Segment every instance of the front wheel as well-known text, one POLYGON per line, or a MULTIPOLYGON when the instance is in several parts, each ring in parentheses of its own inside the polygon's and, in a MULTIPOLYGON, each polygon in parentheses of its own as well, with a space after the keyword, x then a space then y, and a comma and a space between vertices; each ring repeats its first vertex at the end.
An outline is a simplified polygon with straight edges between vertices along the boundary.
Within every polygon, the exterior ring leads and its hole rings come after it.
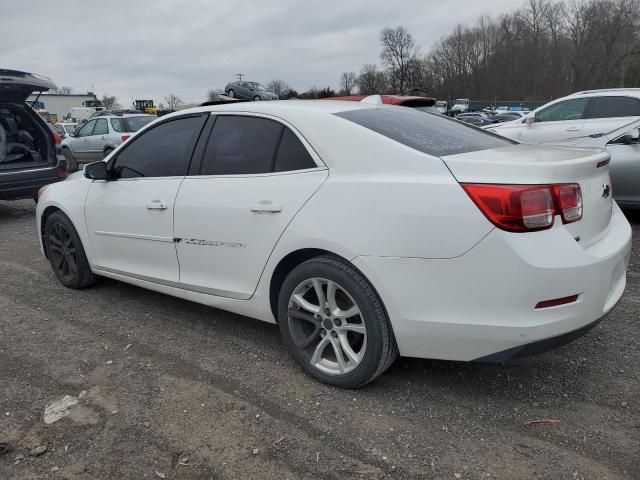
POLYGON ((72 223, 64 213, 57 211, 50 215, 46 220, 44 236, 44 242, 48 258, 55 275, 64 286, 75 289, 87 288, 97 282, 98 277, 92 273, 81 241, 72 223))
POLYGON ((233 89, 230 89, 227 94, 230 98, 234 98, 235 97, 235 93, 233 89))
POLYGON ((375 379, 391 365, 397 356, 397 349, 386 313, 376 293, 365 278, 344 260, 328 256, 320 256, 305 262, 297 267, 287 276, 279 294, 278 307, 279 326, 285 345, 304 371, 322 382, 344 388, 357 388, 375 379))
POLYGON ((254 95, 254 101, 260 101, 262 100, 260 96, 256 95, 255 97, 254 95))

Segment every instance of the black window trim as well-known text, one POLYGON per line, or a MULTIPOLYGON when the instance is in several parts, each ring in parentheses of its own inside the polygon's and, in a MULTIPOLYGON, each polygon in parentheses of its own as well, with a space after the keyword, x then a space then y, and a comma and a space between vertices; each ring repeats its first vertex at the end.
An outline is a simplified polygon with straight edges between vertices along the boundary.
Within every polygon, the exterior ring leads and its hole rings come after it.
MULTIPOLYGON (((567 101, 586 98, 587 102, 583 111, 583 116, 581 119, 569 120, 553 120, 544 122, 535 120, 535 117, 543 110, 541 106, 534 115, 534 123, 540 123, 561 122, 581 120, 588 120, 590 115, 594 97, 583 97, 577 96, 575 97, 567 98, 563 98, 556 102, 552 105, 548 105, 545 109, 550 107, 567 101)), ((526 116, 525 116, 522 123, 526 123, 526 116)))
MULTIPOLYGON (((147 132, 167 123, 177 120, 193 117, 200 117, 204 118, 209 112, 194 112, 164 119, 154 124, 150 127, 145 126, 136 133, 136 138, 120 147, 117 155, 110 159, 107 165, 108 170, 111 175, 119 157, 138 138, 138 132, 140 132, 139 135, 143 135, 147 132)), ((115 178, 115 177, 110 180, 124 181, 157 179, 160 178, 178 178, 187 176, 189 173, 191 164, 197 147, 208 119, 206 119, 202 124, 201 129, 191 147, 191 157, 188 164, 186 174, 177 176, 145 177, 115 178)))
POLYGON ((234 178, 253 177, 296 174, 329 169, 304 136, 292 125, 285 120, 275 116, 255 112, 237 111, 213 111, 209 113, 211 117, 206 123, 201 133, 194 151, 187 176, 190 178, 200 178, 204 179, 213 178, 234 178), (273 155, 271 167, 272 172, 246 174, 206 175, 201 175, 202 166, 207 146, 217 119, 220 116, 239 116, 257 118, 261 118, 274 121, 284 127, 281 130, 279 139, 273 155), (276 158, 280 147, 280 143, 285 132, 285 128, 289 128, 303 146, 316 165, 315 167, 297 170, 289 170, 277 172, 274 171, 276 158))

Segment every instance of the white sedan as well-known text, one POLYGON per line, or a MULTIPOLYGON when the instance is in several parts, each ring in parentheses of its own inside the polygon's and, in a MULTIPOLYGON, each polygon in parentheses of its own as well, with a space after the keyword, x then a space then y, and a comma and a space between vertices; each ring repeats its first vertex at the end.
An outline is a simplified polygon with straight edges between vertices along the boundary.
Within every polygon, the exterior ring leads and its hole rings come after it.
POLYGON ((398 355, 437 359, 503 361, 563 344, 594 326, 618 301, 624 291, 632 230, 611 196, 607 152, 521 145, 448 118, 381 104, 378 97, 359 102, 337 101, 260 102, 211 106, 177 112, 152 122, 106 158, 41 191, 36 215, 42 248, 60 282, 69 288, 87 288, 103 276, 278 324, 287 348, 305 371, 320 381, 350 389, 368 383, 387 369, 398 355))

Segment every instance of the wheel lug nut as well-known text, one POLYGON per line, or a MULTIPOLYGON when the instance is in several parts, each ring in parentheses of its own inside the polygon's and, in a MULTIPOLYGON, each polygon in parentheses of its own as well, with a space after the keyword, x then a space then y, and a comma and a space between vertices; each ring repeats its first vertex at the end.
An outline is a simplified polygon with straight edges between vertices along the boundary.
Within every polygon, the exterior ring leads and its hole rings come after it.
POLYGON ((335 319, 334 322, 335 326, 340 327, 341 325, 341 320, 337 319, 335 319))

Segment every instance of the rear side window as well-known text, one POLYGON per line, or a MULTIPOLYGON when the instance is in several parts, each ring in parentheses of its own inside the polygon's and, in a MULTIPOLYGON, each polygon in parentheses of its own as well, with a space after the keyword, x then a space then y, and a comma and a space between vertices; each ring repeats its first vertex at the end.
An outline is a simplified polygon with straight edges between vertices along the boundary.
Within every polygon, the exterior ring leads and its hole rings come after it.
POLYGON ((124 122, 122 118, 113 118, 109 120, 114 131, 118 132, 122 132, 126 131, 125 129, 124 122))
POLYGON ((98 119, 96 122, 93 133, 93 135, 104 135, 109 133, 108 125, 106 119, 98 119))
POLYGON ((279 145, 274 167, 274 172, 279 172, 313 168, 317 166, 315 162, 311 157, 307 150, 301 142, 289 128, 284 127, 284 131, 279 145))
POLYGON ((144 126, 148 124, 156 118, 149 116, 138 116, 134 117, 128 117, 122 120, 126 127, 126 132, 136 132, 144 126))
POLYGON ((623 117, 627 117, 640 116, 640 99, 629 97, 604 96, 602 97, 596 97, 592 99, 588 118, 600 118, 623 117))
POLYGON ((267 119, 254 117, 221 115, 217 118, 205 152, 201 169, 201 175, 257 174, 271 172, 275 154, 282 132, 283 127, 280 123, 267 119))
POLYGON ((585 114, 585 110, 588 102, 588 98, 579 98, 577 99, 571 99, 556 103, 540 111, 535 114, 535 122, 561 121, 576 120, 584 119, 585 114))
POLYGON ((355 123, 405 145, 427 154, 435 156, 443 156, 482 150, 504 147, 517 143, 493 134, 468 126, 461 122, 447 117, 432 115, 404 107, 384 107, 378 108, 352 110, 334 114, 340 117, 355 123))
POLYGON ((120 178, 181 176, 186 175, 194 146, 205 120, 204 116, 194 116, 176 119, 156 126, 134 138, 116 158, 114 168, 120 178))

